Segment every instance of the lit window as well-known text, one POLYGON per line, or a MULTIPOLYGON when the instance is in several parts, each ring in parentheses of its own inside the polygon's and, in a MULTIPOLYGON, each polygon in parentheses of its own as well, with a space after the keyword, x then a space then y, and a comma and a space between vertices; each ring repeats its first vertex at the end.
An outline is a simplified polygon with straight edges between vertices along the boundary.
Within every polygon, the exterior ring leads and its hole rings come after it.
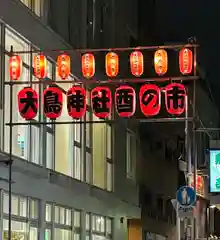
POLYGON ((108 218, 106 220, 106 233, 108 234, 112 234, 112 220, 108 218))
POLYGON ((36 200, 31 199, 30 202, 30 218, 35 219, 39 218, 38 217, 38 201, 36 200))
POLYGON ((72 213, 71 209, 66 209, 66 223, 65 224, 69 226, 71 226, 72 222, 72 213))
POLYGON ((65 208, 61 207, 60 208, 60 214, 59 223, 61 224, 65 224, 65 208))
POLYGON ((45 218, 46 222, 51 222, 52 208, 53 207, 49 204, 46 204, 45 214, 45 218))
POLYGON ((106 171, 107 179, 106 183, 107 181, 107 187, 106 185, 107 191, 112 191, 113 189, 113 164, 107 160, 106 165, 106 171))
POLYGON ((23 217, 27 217, 27 198, 19 197, 19 203, 20 207, 19 208, 20 212, 19 215, 23 217))
POLYGON ((73 238, 71 237, 72 233, 71 230, 68 230, 56 228, 54 230, 54 240, 59 240, 63 239, 67 240, 71 240, 73 238))
POLYGON ((82 130, 81 132, 82 124, 76 124, 78 123, 74 124, 73 123, 74 133, 74 141, 78 142, 79 144, 81 141, 81 134, 82 130))
POLYGON ((43 4, 43 0, 34 0, 34 3, 33 10, 37 16, 38 15, 40 18, 41 14, 41 4, 43 4))
POLYGON ((53 158, 54 160, 53 155, 54 157, 53 151, 54 147, 52 146, 54 145, 53 142, 53 135, 51 133, 47 133, 46 138, 46 150, 47 148, 46 155, 47 155, 46 158, 46 167, 50 169, 53 169, 53 158))
POLYGON ((51 230, 50 229, 46 229, 45 232, 45 240, 51 240, 51 230))
POLYGON ((90 214, 86 214, 86 230, 90 230, 90 214))
POLYGON ((59 207, 57 206, 55 206, 55 211, 54 216, 55 214, 54 218, 55 216, 55 223, 59 223, 59 207))
POLYGON ((86 179, 85 179, 87 183, 90 183, 91 181, 91 169, 92 165, 91 160, 91 154, 87 152, 86 153, 86 179))
POLYGON ((74 149, 74 178, 79 179, 77 180, 82 180, 83 178, 82 173, 83 165, 83 161, 81 155, 81 148, 79 148, 75 146, 74 149))
MULTIPOLYGON (((86 147, 90 148, 91 146, 91 136, 90 129, 91 131, 90 127, 91 129, 91 125, 90 123, 86 123, 86 127, 85 125, 86 129, 86 147)), ((91 114, 88 110, 86 113, 86 121, 91 121, 91 114)))
POLYGON ((74 227, 80 227, 80 222, 81 220, 80 215, 81 217, 81 212, 77 211, 74 211, 74 227))
POLYGON ((38 229, 35 227, 30 227, 29 238, 31 240, 38 240, 38 229))
POLYGON ((12 196, 12 214, 15 215, 19 215, 18 208, 18 202, 19 204, 18 197, 13 195, 12 196))
POLYGON ((31 0, 21 0, 21 2, 23 2, 26 6, 30 8, 31 6, 31 0))

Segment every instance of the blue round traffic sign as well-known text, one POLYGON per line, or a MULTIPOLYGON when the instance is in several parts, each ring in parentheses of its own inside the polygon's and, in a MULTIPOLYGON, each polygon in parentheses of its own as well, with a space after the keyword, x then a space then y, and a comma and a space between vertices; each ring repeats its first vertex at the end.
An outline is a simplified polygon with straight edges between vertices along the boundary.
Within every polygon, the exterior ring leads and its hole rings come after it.
POLYGON ((194 205, 194 204, 196 201, 196 195, 194 189, 188 186, 184 186, 180 188, 179 188, 177 192, 177 201, 180 205, 184 207, 188 207, 194 205))

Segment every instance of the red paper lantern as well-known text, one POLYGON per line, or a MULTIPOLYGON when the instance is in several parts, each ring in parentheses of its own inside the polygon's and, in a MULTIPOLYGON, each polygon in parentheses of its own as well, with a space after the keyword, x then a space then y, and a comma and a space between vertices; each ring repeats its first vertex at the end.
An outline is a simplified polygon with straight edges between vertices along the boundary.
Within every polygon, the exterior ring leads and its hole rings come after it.
POLYGON ((105 61, 106 75, 109 77, 116 77, 118 75, 119 69, 119 58, 117 54, 113 52, 110 52, 106 54, 105 61))
POLYGON ((164 49, 160 49, 156 51, 154 55, 154 66, 156 74, 157 74, 161 76, 165 74, 167 72, 168 68, 168 58, 167 53, 164 49))
POLYGON ((67 109, 69 116, 75 119, 79 119, 83 117, 85 115, 86 111, 86 91, 85 89, 80 87, 81 86, 74 86, 68 90, 67 93, 67 109))
POLYGON ((10 79, 13 80, 18 80, 20 77, 22 73, 22 60, 20 56, 16 55, 12 56, 11 56, 9 60, 9 69, 10 79))
POLYGON ((135 113, 136 107, 136 95, 135 91, 132 87, 125 85, 121 85, 123 86, 118 87, 115 92, 115 104, 116 110, 119 116, 122 117, 130 117, 135 113))
POLYGON ((39 78, 40 79, 45 78, 47 74, 47 60, 45 56, 43 55, 36 55, 38 56, 34 56, 34 73, 35 77, 39 78))
POLYGON ((58 76, 62 79, 64 80, 68 78, 70 74, 70 57, 66 54, 61 54, 63 55, 59 55, 57 59, 57 68, 58 76))
POLYGON ((193 54, 191 50, 187 48, 184 48, 180 50, 179 55, 179 66, 180 72, 184 75, 190 74, 192 72, 193 60, 193 54))
POLYGON ((82 56, 82 73, 85 78, 90 78, 94 76, 95 72, 95 60, 94 55, 90 53, 87 53, 82 56))
POLYGON ((143 114, 148 117, 149 116, 154 116, 158 114, 161 108, 161 91, 159 87, 157 85, 153 84, 146 84, 141 86, 139 94, 140 107, 143 114))
POLYGON ((99 118, 107 118, 110 116, 112 108, 112 97, 111 90, 107 87, 97 87, 91 90, 91 102, 92 108, 94 115, 98 117, 99 118))
POLYGON ((54 119, 58 118, 61 115, 63 106, 63 94, 61 90, 57 87, 49 87, 43 91, 43 98, 44 114, 47 118, 54 119))
POLYGON ((182 115, 180 114, 184 113, 186 104, 186 91, 184 85, 179 83, 173 83, 168 85, 167 85, 164 90, 165 90, 165 102, 166 108, 168 113, 174 115, 182 115))
POLYGON ((130 67, 132 75, 134 75, 136 77, 140 77, 143 73, 144 69, 144 65, 143 54, 139 51, 135 51, 130 54, 130 67))
POLYGON ((17 95, 18 101, 18 106, 19 112, 22 117, 27 120, 31 120, 35 118, 37 114, 38 110, 38 105, 39 107, 38 100, 38 95, 36 91, 30 87, 26 87, 19 91, 17 95))

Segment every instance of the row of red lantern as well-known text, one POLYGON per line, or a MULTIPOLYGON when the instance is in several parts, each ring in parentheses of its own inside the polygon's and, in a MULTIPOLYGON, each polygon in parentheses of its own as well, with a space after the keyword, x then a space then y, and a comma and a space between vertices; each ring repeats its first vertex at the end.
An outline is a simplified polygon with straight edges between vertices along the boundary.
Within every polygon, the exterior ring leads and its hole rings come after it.
MULTIPOLYGON (((179 53, 179 66, 180 72, 184 75, 190 74, 192 72, 193 60, 193 54, 191 50, 187 48, 182 48, 179 53)), ((168 67, 168 56, 166 50, 160 49, 155 52, 154 57, 154 67, 156 74, 161 76, 167 73, 168 67)), ((144 70, 144 59, 143 54, 139 51, 135 51, 130 54, 130 68, 131 72, 135 77, 139 77, 143 74, 144 70)), ((106 54, 105 61, 105 65, 106 75, 109 77, 117 77, 119 70, 119 56, 114 52, 110 52, 106 54)), ((95 59, 94 55, 90 53, 85 53, 87 54, 82 55, 82 73, 84 77, 89 79, 94 76, 95 72, 95 59)), ((64 80, 70 75, 70 58, 67 54, 63 54, 58 56, 57 61, 57 72, 60 78, 64 80)), ((37 78, 42 79, 47 76, 47 58, 43 55, 34 56, 34 63, 33 61, 34 68, 34 74, 37 78)), ((10 58, 10 76, 11 80, 17 80, 21 76, 22 68, 22 61, 20 56, 15 55, 10 58)))
MULTIPOLYGON (((155 116, 160 112, 161 106, 161 93, 165 93, 165 105, 168 113, 174 115, 181 115, 185 110, 186 91, 184 85, 176 83, 167 85, 165 88, 160 88, 154 84, 146 84, 141 87, 139 93, 139 102, 141 111, 146 117, 155 116)), ((136 112, 136 91, 130 86, 126 85, 122 85, 115 90, 114 99, 114 104, 117 112, 120 117, 130 117, 136 112)), ((111 90, 108 87, 100 86, 91 90, 91 104, 93 113, 99 118, 108 118, 112 111, 112 103, 113 103, 111 90)), ((26 87, 18 92, 18 108, 21 116, 27 120, 30 120, 35 118, 37 114, 39 105, 38 93, 30 87, 26 87)), ((47 118, 54 119, 58 118, 61 115, 63 107, 63 92, 57 87, 49 87, 43 91, 43 104, 44 114, 47 118)), ((67 92, 67 109, 69 116, 75 119, 82 118, 86 112, 86 90, 79 86, 72 86, 67 92)))

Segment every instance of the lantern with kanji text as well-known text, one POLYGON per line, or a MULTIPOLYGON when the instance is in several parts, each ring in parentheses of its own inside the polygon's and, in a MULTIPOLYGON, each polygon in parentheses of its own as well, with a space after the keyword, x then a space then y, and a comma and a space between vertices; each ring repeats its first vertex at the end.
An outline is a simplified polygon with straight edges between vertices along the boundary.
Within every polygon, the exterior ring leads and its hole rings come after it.
POLYGON ((171 83, 164 88, 165 98, 165 103, 166 109, 169 114, 176 115, 180 115, 184 113, 186 105, 186 91, 184 85, 179 83, 171 83))
POLYGON ((109 77, 116 77, 118 75, 119 69, 119 58, 117 54, 113 52, 108 52, 110 53, 107 53, 105 57, 105 61, 106 75, 109 77))
POLYGON ((79 86, 72 86, 67 92, 67 109, 69 116, 73 118, 74 119, 79 119, 83 117, 85 115, 86 111, 86 90, 83 88, 79 86))
POLYGON ((162 49, 160 49, 158 50, 154 53, 154 66, 156 74, 158 74, 160 76, 164 75, 164 73, 165 75, 168 69, 168 58, 166 50, 162 49))
POLYGON ((140 77, 143 73, 144 69, 144 65, 143 54, 139 51, 135 51, 130 54, 130 67, 132 75, 134 75, 136 77, 140 77))
POLYGON ((9 69, 10 79, 13 80, 18 80, 20 77, 22 73, 22 67, 23 65, 21 57, 17 55, 14 55, 10 57, 9 62, 9 69))
POLYGON ((193 60, 193 54, 191 50, 187 48, 184 48, 180 50, 179 55, 179 66, 180 72, 184 75, 190 74, 192 72, 193 60))
POLYGON ((112 108, 112 96, 111 91, 108 87, 104 87, 100 86, 101 87, 95 87, 91 92, 91 102, 92 108, 94 115, 98 117, 99 118, 107 118, 110 116, 112 108))
POLYGON ((64 80, 68 78, 70 74, 70 57, 66 54, 62 54, 58 56, 57 61, 57 72, 59 77, 64 80))
POLYGON ((61 90, 57 87, 49 86, 48 88, 44 90, 43 95, 43 105, 44 113, 45 117, 55 120, 56 119, 61 115, 63 107, 63 94, 61 90))
POLYGON ((82 73, 85 78, 90 78, 94 76, 95 72, 95 60, 94 55, 90 53, 85 53, 87 54, 82 55, 82 60, 81 58, 82 64, 82 73))
POLYGON ((130 117, 135 113, 136 107, 136 94, 134 88, 131 87, 127 85, 123 85, 119 87, 118 87, 115 92, 115 107, 117 112, 120 117, 130 117))
POLYGON ((18 102, 18 107, 21 117, 27 120, 31 120, 35 118, 37 114, 38 110, 39 103, 38 102, 38 95, 36 91, 30 87, 26 87, 24 88, 18 92, 17 96, 18 102))
POLYGON ((143 114, 148 117, 150 116, 154 116, 158 114, 161 108, 161 91, 159 87, 157 85, 153 84, 145 84, 140 87, 139 95, 140 107, 143 114))
POLYGON ((34 56, 34 74, 36 78, 41 79, 45 78, 47 75, 47 60, 45 56, 43 55, 38 55, 34 56))

